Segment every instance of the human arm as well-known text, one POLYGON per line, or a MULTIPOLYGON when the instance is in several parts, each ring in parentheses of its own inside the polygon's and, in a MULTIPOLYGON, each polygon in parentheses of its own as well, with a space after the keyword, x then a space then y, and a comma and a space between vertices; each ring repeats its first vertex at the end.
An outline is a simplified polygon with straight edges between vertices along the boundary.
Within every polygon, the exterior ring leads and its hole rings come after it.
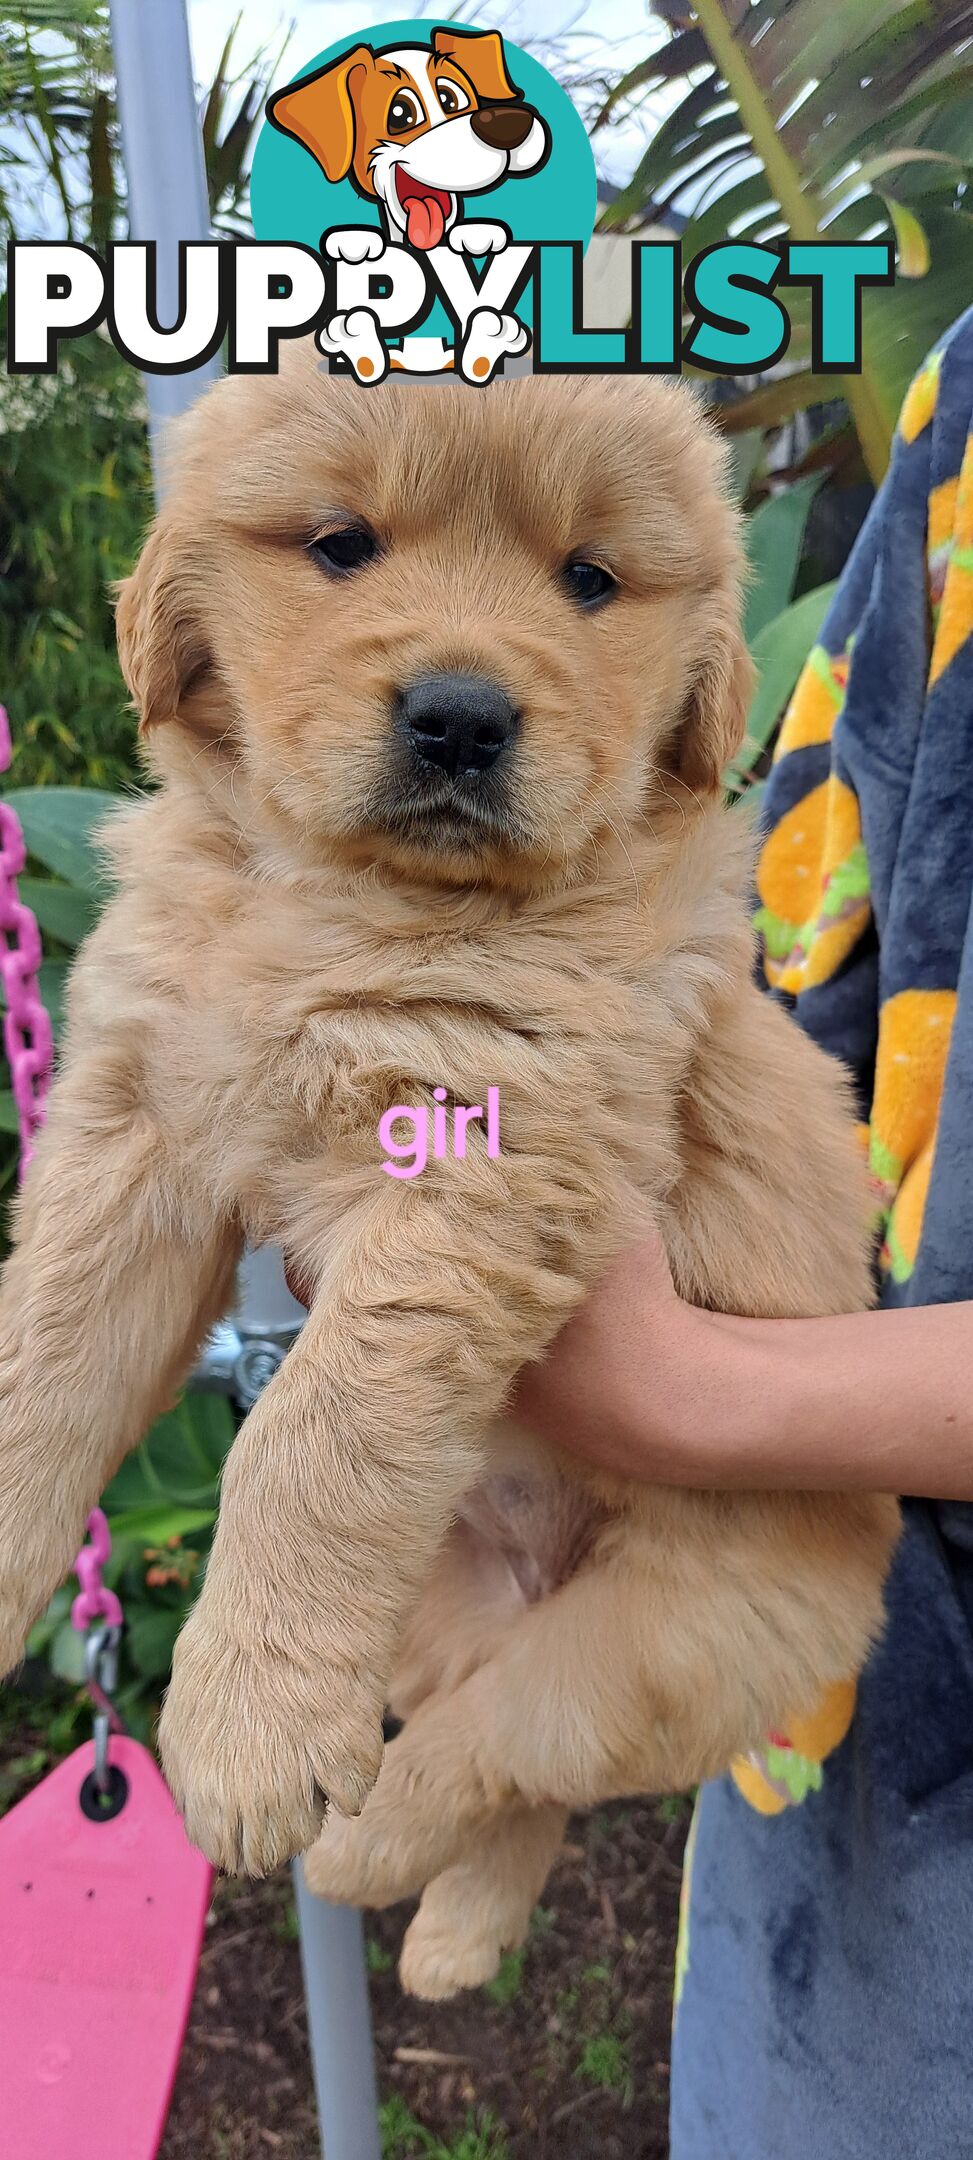
POLYGON ((565 1329, 544 1361, 523 1371, 512 1408, 542 1435, 617 1473, 656 1482, 719 1488, 883 1490, 973 1500, 973 1302, 809 1319, 746 1319, 703 1311, 678 1298, 660 1240, 654 1240, 623 1256, 565 1329))

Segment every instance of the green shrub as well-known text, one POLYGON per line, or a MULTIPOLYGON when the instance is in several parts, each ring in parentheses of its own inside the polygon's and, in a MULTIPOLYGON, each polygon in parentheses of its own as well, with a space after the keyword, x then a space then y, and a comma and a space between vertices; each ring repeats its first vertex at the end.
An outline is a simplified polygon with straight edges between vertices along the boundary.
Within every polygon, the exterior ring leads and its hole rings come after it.
POLYGON ((135 727, 115 652, 112 588, 132 566, 152 507, 142 386, 136 374, 99 334, 74 344, 55 377, 0 378, 0 698, 10 714, 14 744, 13 780, 20 785, 60 782, 118 789, 136 778, 135 727))

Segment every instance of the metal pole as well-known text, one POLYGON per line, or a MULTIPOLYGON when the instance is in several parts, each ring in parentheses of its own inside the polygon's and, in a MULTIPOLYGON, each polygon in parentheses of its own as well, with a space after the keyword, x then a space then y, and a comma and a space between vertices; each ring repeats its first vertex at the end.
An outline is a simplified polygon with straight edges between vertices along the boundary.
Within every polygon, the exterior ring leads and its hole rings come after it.
POLYGON ((357 1911, 324 1903, 308 1890, 300 1861, 296 1861, 293 1873, 318 2115, 325 2160, 381 2160, 377 2095, 362 1921, 357 1911))
MULTIPOLYGON (((157 303, 161 324, 174 324, 178 315, 178 243, 210 237, 209 207, 185 0, 109 0, 132 238, 157 244, 157 303)), ((308 1892, 298 1863, 294 1872, 314 2079, 325 2160, 380 2160, 376 2084, 362 1924, 358 1913, 329 1906, 308 1892)), ((268 1376, 301 1315, 286 1289, 279 1254, 269 1248, 247 1256, 241 1275, 242 1302, 235 1316, 239 1347, 249 1354, 249 1377, 268 1376)), ((219 355, 191 373, 146 377, 156 497, 163 492, 164 430, 221 371, 219 355)), ((227 1392, 236 1392, 228 1367, 227 1392)))
MULTIPOLYGON (((157 243, 158 313, 163 326, 173 326, 178 318, 178 243, 209 240, 211 229, 203 150, 196 101, 185 0, 109 0, 132 239, 157 243)), ((203 388, 220 374, 219 354, 203 367, 183 374, 149 375, 146 380, 154 474, 159 493, 164 431, 168 423, 189 407, 203 388)))

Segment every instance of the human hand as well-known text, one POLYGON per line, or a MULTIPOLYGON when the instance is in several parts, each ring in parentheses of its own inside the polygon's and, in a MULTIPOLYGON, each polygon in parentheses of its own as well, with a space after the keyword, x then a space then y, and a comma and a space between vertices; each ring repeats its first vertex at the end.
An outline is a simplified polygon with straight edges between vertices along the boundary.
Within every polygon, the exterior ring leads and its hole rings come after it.
POLYGON ((545 1438, 613 1472, 660 1481, 690 1482, 686 1452, 713 1402, 723 1349, 719 1319, 679 1298, 661 1238, 656 1234, 622 1255, 564 1329, 543 1361, 521 1371, 510 1409, 545 1438))

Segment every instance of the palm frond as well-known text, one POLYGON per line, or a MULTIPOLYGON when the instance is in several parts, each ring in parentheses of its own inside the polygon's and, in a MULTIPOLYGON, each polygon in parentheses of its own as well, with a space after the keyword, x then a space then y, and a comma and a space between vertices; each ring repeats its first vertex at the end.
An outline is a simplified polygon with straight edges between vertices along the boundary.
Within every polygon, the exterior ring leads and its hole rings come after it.
MULTIPOLYGON (((602 227, 620 229, 685 213, 684 252, 690 256, 719 239, 887 238, 896 250, 899 275, 895 291, 865 295, 869 335, 863 376, 845 387, 875 476, 883 469, 899 404, 924 352, 973 292, 973 58, 973 0, 693 0, 685 5, 660 11, 673 28, 668 43, 621 77, 608 94, 597 120, 606 125, 634 93, 654 84, 684 82, 683 96, 645 149, 627 186, 603 214, 602 227)), ((809 314, 797 305, 790 359, 806 368, 810 361, 809 314)))

